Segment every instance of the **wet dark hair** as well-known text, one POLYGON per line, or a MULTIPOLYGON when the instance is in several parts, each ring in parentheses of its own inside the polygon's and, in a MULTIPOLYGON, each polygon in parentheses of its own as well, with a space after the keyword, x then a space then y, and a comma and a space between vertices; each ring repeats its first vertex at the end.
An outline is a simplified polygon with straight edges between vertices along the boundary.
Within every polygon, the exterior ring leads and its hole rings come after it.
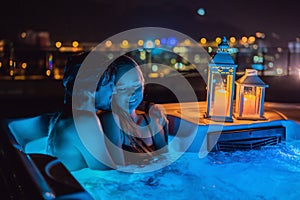
MULTIPOLYGON (((90 52, 84 52, 79 54, 72 56, 68 59, 64 70, 63 85, 65 89, 64 103, 66 107, 71 108, 72 97, 74 84, 76 77, 81 66, 84 60, 90 52)), ((115 83, 115 76, 119 67, 133 67, 131 68, 138 66, 138 64, 130 57, 126 55, 122 55, 119 57, 110 64, 104 72, 101 77, 97 87, 98 91, 100 86, 101 87, 105 88, 106 85, 110 84, 112 88, 115 83)), ((105 93, 111 93, 110 91, 106 92, 107 91, 103 91, 103 96, 104 101, 108 101, 107 100, 106 96, 111 94, 104 94, 105 93)))
POLYGON ((65 89, 65 95, 64 102, 66 105, 68 101, 69 103, 69 99, 72 98, 73 89, 74 83, 80 67, 86 57, 89 53, 90 52, 85 52, 69 57, 68 59, 65 67, 64 70, 63 85, 65 89))
POLYGON ((100 79, 98 87, 108 84, 108 82, 113 81, 115 84, 118 80, 115 79, 115 76, 119 68, 129 67, 132 68, 139 66, 132 58, 126 55, 123 55, 119 57, 110 64, 104 72, 100 79))

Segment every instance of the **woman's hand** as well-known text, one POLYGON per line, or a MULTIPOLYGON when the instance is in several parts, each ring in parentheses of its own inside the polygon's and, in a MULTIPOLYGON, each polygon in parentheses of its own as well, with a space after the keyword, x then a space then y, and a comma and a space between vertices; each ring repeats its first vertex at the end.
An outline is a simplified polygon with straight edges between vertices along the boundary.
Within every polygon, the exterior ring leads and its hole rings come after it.
POLYGON ((153 134, 160 132, 163 128, 163 127, 168 125, 168 121, 166 116, 164 107, 160 105, 154 104, 150 107, 149 111, 150 121, 154 120, 155 123, 150 123, 151 127, 152 131, 153 129, 153 134))

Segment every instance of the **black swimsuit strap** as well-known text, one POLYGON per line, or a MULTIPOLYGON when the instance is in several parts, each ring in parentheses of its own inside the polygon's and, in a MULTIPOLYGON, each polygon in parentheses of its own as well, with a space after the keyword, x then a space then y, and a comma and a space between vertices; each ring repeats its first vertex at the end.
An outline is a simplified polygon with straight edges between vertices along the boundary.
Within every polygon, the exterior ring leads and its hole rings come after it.
MULTIPOLYGON (((151 136, 152 141, 152 145, 154 145, 154 139, 153 134, 155 133, 152 133, 152 130, 150 126, 148 126, 151 136)), ((142 114, 145 120, 147 125, 149 125, 149 121, 146 115, 144 114, 142 114)))

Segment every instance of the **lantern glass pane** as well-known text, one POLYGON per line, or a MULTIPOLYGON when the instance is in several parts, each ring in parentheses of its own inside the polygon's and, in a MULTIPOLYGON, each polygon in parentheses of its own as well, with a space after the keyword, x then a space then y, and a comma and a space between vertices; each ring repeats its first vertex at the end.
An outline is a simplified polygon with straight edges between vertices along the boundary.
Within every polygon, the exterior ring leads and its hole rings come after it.
POLYGON ((263 114, 261 110, 263 108, 261 108, 263 100, 262 98, 262 94, 264 89, 265 88, 259 87, 256 88, 257 104, 257 110, 256 114, 260 116, 264 115, 263 114))
POLYGON ((250 116, 256 115, 259 114, 259 106, 260 102, 259 91, 255 89, 257 88, 253 86, 247 87, 249 86, 245 86, 244 88, 244 92, 243 99, 244 99, 243 104, 243 115, 250 116))
POLYGON ((230 116, 230 112, 232 89, 232 82, 233 80, 232 75, 223 74, 217 73, 213 73, 212 76, 212 85, 211 89, 212 93, 210 100, 211 102, 210 106, 211 106, 210 110, 211 115, 218 116, 230 116))
POLYGON ((240 114, 240 94, 241 93, 240 89, 241 91, 240 87, 241 89, 240 85, 237 85, 236 90, 236 99, 235 108, 235 112, 240 114))

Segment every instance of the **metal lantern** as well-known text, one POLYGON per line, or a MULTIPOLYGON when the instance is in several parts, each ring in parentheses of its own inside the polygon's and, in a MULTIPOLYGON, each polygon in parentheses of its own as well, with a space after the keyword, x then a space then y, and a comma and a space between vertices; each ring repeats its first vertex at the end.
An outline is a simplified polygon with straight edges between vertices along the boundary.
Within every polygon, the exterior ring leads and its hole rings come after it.
POLYGON ((219 45, 216 53, 213 57, 211 61, 208 65, 209 69, 208 74, 207 97, 207 110, 206 117, 214 121, 223 121, 232 122, 233 92, 234 94, 234 84, 236 69, 237 66, 231 56, 229 52, 228 53, 229 46, 227 42, 226 37, 224 37, 219 45))
POLYGON ((251 69, 246 69, 245 75, 235 82, 236 84, 236 99, 235 112, 234 114, 237 119, 263 120, 266 118, 263 116, 264 110, 264 106, 265 88, 268 87, 258 76, 257 74, 257 70, 251 69))

